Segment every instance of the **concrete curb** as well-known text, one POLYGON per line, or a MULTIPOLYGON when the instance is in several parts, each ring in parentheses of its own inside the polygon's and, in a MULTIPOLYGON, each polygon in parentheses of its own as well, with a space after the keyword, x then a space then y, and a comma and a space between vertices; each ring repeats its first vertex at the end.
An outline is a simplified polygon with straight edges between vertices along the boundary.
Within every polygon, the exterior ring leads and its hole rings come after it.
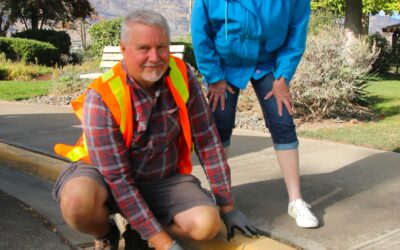
POLYGON ((0 143, 0 157, 2 160, 2 164, 12 169, 36 176, 54 183, 56 180, 63 166, 65 166, 66 162, 55 158, 23 149, 3 143, 0 143))
MULTIPOLYGON (((38 153, 0 142, 0 157, 3 165, 11 169, 29 174, 44 179, 53 183, 55 182, 61 170, 67 163, 64 161, 38 153)), ((269 250, 285 250, 296 249, 270 238, 264 237, 251 239, 244 236, 237 232, 235 237, 228 242, 226 239, 226 231, 224 226, 213 240, 205 241, 185 241, 181 243, 186 249, 229 250, 269 250)), ((63 236, 68 239, 68 234, 63 236)))

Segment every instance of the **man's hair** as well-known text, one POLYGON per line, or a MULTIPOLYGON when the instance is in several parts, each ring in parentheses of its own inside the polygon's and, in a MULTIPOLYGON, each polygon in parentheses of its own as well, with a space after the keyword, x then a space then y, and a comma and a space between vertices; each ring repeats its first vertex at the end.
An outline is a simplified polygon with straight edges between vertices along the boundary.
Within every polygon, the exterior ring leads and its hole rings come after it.
POLYGON ((156 26, 162 28, 166 33, 169 41, 170 39, 170 31, 169 26, 165 18, 160 14, 152 10, 140 9, 136 9, 129 13, 124 19, 122 23, 121 30, 121 41, 127 42, 129 37, 129 34, 131 30, 131 25, 135 23, 138 23, 150 26, 156 26))

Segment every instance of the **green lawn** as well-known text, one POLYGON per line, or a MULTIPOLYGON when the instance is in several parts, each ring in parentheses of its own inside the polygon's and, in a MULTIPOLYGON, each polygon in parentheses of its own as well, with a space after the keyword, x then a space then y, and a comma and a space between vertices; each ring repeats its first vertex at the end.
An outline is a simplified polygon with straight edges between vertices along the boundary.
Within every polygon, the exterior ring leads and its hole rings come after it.
POLYGON ((12 101, 16 101, 30 98, 36 96, 46 95, 51 87, 52 81, 33 81, 29 82, 11 81, 0 81, 0 100, 12 101))
POLYGON ((385 118, 379 121, 362 123, 354 125, 350 125, 338 128, 299 131, 299 136, 312 138, 323 139, 362 146, 372 148, 396 152, 400 152, 400 76, 387 75, 387 76, 374 77, 367 89, 370 98, 373 102, 372 109, 383 116, 385 118))

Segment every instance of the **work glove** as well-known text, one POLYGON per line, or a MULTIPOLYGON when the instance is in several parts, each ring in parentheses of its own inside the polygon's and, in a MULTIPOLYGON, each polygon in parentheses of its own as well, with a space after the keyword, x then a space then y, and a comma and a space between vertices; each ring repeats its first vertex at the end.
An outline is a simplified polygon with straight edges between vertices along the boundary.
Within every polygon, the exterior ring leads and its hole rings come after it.
POLYGON ((270 234, 254 227, 247 222, 247 218, 245 216, 239 209, 235 208, 232 211, 225 213, 221 211, 220 215, 227 229, 227 239, 228 241, 232 238, 234 237, 234 230, 237 229, 242 232, 242 233, 248 237, 259 236, 265 236, 270 237, 270 234))
POLYGON ((173 243, 169 249, 170 250, 185 250, 175 241, 173 241, 173 243))

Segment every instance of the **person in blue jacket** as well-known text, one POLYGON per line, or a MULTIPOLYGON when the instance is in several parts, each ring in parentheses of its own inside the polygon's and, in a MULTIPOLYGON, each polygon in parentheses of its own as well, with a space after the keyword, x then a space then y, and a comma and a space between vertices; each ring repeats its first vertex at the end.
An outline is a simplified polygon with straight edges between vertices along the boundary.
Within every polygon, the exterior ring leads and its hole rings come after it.
POLYGON ((310 15, 310 0, 195 0, 193 5, 191 29, 193 46, 198 67, 203 76, 208 89, 207 93, 209 101, 227 157, 229 153, 230 140, 234 126, 239 90, 245 88, 250 81, 262 108, 266 126, 270 131, 277 157, 289 196, 288 214, 294 218, 299 227, 310 228, 318 226, 318 220, 310 210, 310 206, 302 199, 300 187, 298 141, 292 116, 292 100, 289 84, 297 68, 305 49, 309 15, 310 15))

